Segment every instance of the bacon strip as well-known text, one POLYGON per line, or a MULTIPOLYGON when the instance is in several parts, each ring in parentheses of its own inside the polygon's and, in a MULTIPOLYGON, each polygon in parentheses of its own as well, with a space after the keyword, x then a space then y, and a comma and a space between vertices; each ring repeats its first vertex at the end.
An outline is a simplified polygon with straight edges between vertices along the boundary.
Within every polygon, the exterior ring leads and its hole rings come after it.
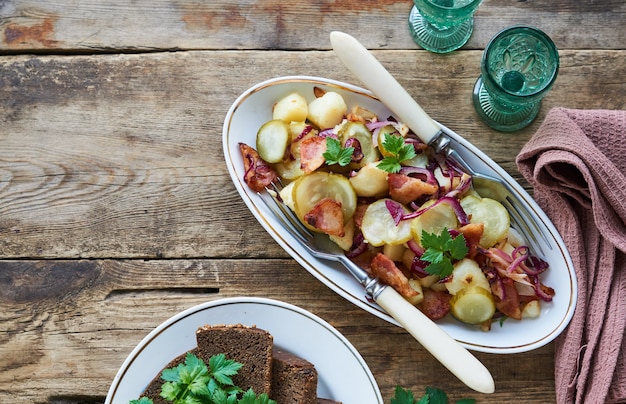
POLYGON ((396 265, 393 261, 382 253, 378 253, 372 260, 370 269, 373 275, 379 279, 383 283, 392 287, 401 295, 406 298, 415 297, 419 295, 417 291, 410 286, 408 279, 400 269, 396 265))
POLYGON ((279 177, 270 165, 261 158, 256 150, 250 146, 244 143, 238 143, 244 164, 244 180, 249 187, 256 192, 261 192, 279 177))

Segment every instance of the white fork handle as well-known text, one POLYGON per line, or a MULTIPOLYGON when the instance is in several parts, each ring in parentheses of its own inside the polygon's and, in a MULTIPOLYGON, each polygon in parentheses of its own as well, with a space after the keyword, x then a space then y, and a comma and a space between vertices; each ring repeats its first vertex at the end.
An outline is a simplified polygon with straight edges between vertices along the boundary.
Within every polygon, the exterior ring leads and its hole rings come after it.
POLYGON ((488 369, 474 356, 414 306, 407 301, 391 287, 387 286, 375 298, 376 302, 397 321, 427 350, 452 373, 469 387, 481 393, 493 393, 495 389, 494 381, 488 369))
POLYGON ((423 141, 428 144, 435 139, 440 132, 440 128, 437 124, 382 65, 358 40, 348 34, 338 31, 332 31, 330 35, 331 44, 335 53, 347 68, 394 113, 398 119, 409 127, 423 141))

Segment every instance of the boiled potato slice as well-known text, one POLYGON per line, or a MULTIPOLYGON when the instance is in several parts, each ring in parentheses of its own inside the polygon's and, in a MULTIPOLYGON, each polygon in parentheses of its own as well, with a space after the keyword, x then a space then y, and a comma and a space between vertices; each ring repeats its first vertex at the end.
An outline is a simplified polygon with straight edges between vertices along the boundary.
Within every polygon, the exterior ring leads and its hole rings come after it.
POLYGON ((347 106, 342 96, 338 93, 328 91, 321 97, 317 98, 310 102, 308 106, 308 120, 318 127, 320 129, 325 129, 332 128, 340 123, 347 111, 347 106))
POLYGON ((344 226, 344 236, 329 235, 330 240, 331 240, 341 248, 346 251, 350 250, 352 246, 354 241, 355 225, 353 218, 351 218, 344 226))
POLYGON ((507 242, 513 246, 514 247, 518 247, 524 245, 528 245, 528 243, 524 238, 519 231, 512 227, 509 227, 507 237, 507 242))
POLYGON ((295 211, 300 220, 304 222, 303 218, 309 212, 323 199, 329 198, 338 201, 341 205, 345 224, 352 218, 356 209, 357 197, 348 179, 340 175, 322 171, 318 171, 301 177, 295 181, 293 192, 295 211))
POLYGON ((293 211, 295 211, 295 203, 293 197, 293 191, 295 184, 295 182, 291 182, 284 187, 280 190, 279 195, 283 203, 293 211))
MULTIPOLYGON (((403 221, 396 225, 385 203, 390 199, 383 198, 376 201, 369 205, 366 210, 362 219, 361 230, 366 241, 373 246, 381 246, 385 244, 395 245, 402 244, 411 239, 411 220, 403 221)), ((404 208, 408 214, 408 209, 404 208)))
POLYGON ((385 195, 389 189, 387 180, 388 174, 387 172, 378 168, 376 163, 370 163, 361 168, 357 173, 349 178, 350 181, 358 196, 363 197, 372 197, 385 195))
POLYGON ((522 318, 536 318, 540 316, 541 312, 541 306, 539 301, 537 300, 532 300, 527 303, 524 306, 522 310, 522 318))
POLYGON ((277 120, 281 120, 288 123, 293 122, 303 122, 306 120, 308 113, 308 102, 303 96, 298 93, 292 93, 282 98, 274 105, 273 112, 273 119, 277 120))
MULTIPOLYGON (((429 233, 440 234, 444 228, 450 229, 454 229, 458 227, 458 222, 457 217, 452 207, 444 203, 440 203, 422 214, 412 221, 411 231, 414 239, 419 242, 423 231, 429 233)), ((428 201, 420 207, 420 209, 425 208, 435 203, 435 201, 428 201)))
POLYGON ((262 159, 269 163, 277 163, 283 160, 288 145, 290 141, 289 127, 283 120, 270 120, 261 126, 257 133, 256 142, 257 151, 262 159))
POLYGON ((424 296, 422 286, 419 280, 411 278, 408 282, 411 288, 417 292, 417 295, 410 298, 406 298, 406 300, 410 302, 411 304, 416 305, 422 302, 424 298, 424 296))
POLYGON ((383 247, 383 254, 393 261, 401 261, 406 248, 403 244, 399 244, 395 245, 385 244, 383 247))
POLYGON ((507 210, 502 204, 490 198, 482 198, 470 195, 459 200, 461 205, 470 218, 471 223, 484 223, 484 231, 479 242, 480 246, 484 248, 491 247, 508 236, 510 225, 510 218, 507 210))
POLYGON ((460 291, 450 299, 450 311, 453 316, 464 323, 471 324, 480 324, 492 318, 495 312, 495 304, 491 292, 479 286, 468 286, 460 291))
POLYGON ((445 283, 446 288, 450 294, 455 295, 461 290, 470 286, 479 286, 487 290, 490 290, 490 285, 488 280, 483 272, 475 261, 469 258, 465 258, 454 264, 454 268, 450 280, 445 283))
POLYGON ((363 122, 348 122, 342 126, 338 133, 342 143, 345 147, 347 141, 352 138, 356 139, 359 143, 363 156, 362 160, 358 163, 358 167, 361 167, 379 160, 379 154, 372 140, 372 134, 363 122))

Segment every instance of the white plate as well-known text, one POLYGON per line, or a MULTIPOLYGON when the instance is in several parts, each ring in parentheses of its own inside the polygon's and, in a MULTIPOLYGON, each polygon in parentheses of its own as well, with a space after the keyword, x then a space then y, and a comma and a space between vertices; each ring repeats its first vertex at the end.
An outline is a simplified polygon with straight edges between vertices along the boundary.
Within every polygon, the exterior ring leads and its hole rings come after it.
MULTIPOLYGON (((348 84, 324 78, 301 76, 274 78, 258 84, 244 92, 234 103, 226 116, 223 131, 223 144, 226 163, 235 186, 247 206, 259 222, 278 243, 311 274, 344 298, 371 313, 394 324, 399 324, 378 306, 367 299, 362 287, 339 265, 316 259, 309 254, 286 232, 262 203, 259 196, 243 182, 243 162, 238 147, 240 141, 255 147, 257 129, 271 117, 272 106, 280 98, 294 91, 298 92, 310 101, 314 99, 313 88, 319 87, 341 93, 349 107, 359 105, 372 111, 385 118, 393 114, 367 90, 348 84)), ((543 275, 542 280, 557 291, 552 303, 543 303, 540 318, 517 321, 509 319, 500 326, 497 322, 489 332, 484 332, 448 317, 438 322, 443 329, 467 348, 478 351, 494 353, 514 353, 528 351, 545 345, 561 333, 570 321, 574 311, 577 293, 575 272, 570 256, 558 232, 544 212, 528 194, 509 174, 483 153, 457 134, 445 128, 452 139, 451 146, 477 171, 503 178, 523 199, 527 208, 537 219, 548 238, 538 242, 543 254, 538 254, 550 264, 550 269, 543 275)))
POLYGON ((366 363, 350 342, 328 323, 313 314, 298 307, 279 301, 261 298, 242 297, 221 299, 196 306, 180 313, 161 324, 141 341, 124 362, 117 374, 109 390, 105 404, 127 404, 130 399, 137 399, 154 377, 172 360, 196 346, 195 331, 201 326, 208 324, 242 324, 261 328, 272 334, 275 346, 295 354, 313 363, 318 373, 318 396, 342 401, 345 404, 384 403, 375 380, 366 363))

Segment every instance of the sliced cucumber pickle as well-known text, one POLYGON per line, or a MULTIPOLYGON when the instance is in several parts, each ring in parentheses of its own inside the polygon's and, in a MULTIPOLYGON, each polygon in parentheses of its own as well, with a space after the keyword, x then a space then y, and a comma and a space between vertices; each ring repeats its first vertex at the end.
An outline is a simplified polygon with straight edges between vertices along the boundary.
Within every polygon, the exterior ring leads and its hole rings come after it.
POLYGON ((361 167, 378 160, 379 158, 378 152, 372 140, 372 134, 366 126, 361 122, 349 122, 341 127, 338 134, 341 139, 342 145, 345 145, 346 141, 351 138, 356 139, 359 143, 363 154, 363 158, 357 165, 361 167))
MULTIPOLYGON (((458 222, 456 214, 450 205, 444 203, 440 203, 422 214, 412 221, 411 229, 413 238, 419 242, 423 231, 429 233, 440 234, 444 228, 450 229, 454 229, 458 227, 458 222)), ((419 208, 423 209, 435 203, 435 201, 428 201, 419 208)))
MULTIPOLYGON (((397 226, 386 205, 387 199, 379 199, 368 206, 362 219, 361 229, 364 237, 371 246, 394 245, 403 244, 411 239, 411 220, 401 221, 397 226)), ((405 209, 408 214, 408 209, 405 209)))
POLYGON ((342 211, 344 218, 344 223, 351 219, 356 209, 357 201, 357 196, 349 180, 344 176, 327 172, 317 171, 299 178, 295 183, 293 191, 293 199, 297 216, 304 222, 303 218, 309 212, 323 199, 328 198, 333 199, 341 203, 342 211))
POLYGON ((281 120, 270 120, 261 126, 257 133, 256 142, 256 149, 262 159, 269 163, 277 163, 283 160, 288 145, 290 141, 290 136, 288 124, 281 120))
POLYGON ((377 146, 380 153, 385 157, 394 155, 390 152, 385 149, 384 144, 386 135, 398 136, 395 129, 392 125, 388 125, 381 128, 378 134, 377 139, 377 146))
POLYGON ((507 210, 502 204, 490 198, 482 198, 470 195, 459 200, 461 205, 470 218, 471 223, 484 223, 484 231, 479 242, 480 246, 484 248, 491 247, 508 236, 510 225, 510 218, 507 210))
POLYGON ((468 286, 460 291, 450 299, 450 311, 453 316, 464 323, 471 324, 480 324, 492 318, 495 312, 495 304, 491 292, 479 286, 468 286))
POLYGON ((290 135, 290 146, 289 155, 285 160, 275 164, 274 167, 281 178, 292 181, 305 174, 301 168, 300 147, 303 140, 316 135, 318 131, 314 129, 305 135, 303 137, 302 135, 308 125, 303 122, 290 122, 288 126, 290 135))

